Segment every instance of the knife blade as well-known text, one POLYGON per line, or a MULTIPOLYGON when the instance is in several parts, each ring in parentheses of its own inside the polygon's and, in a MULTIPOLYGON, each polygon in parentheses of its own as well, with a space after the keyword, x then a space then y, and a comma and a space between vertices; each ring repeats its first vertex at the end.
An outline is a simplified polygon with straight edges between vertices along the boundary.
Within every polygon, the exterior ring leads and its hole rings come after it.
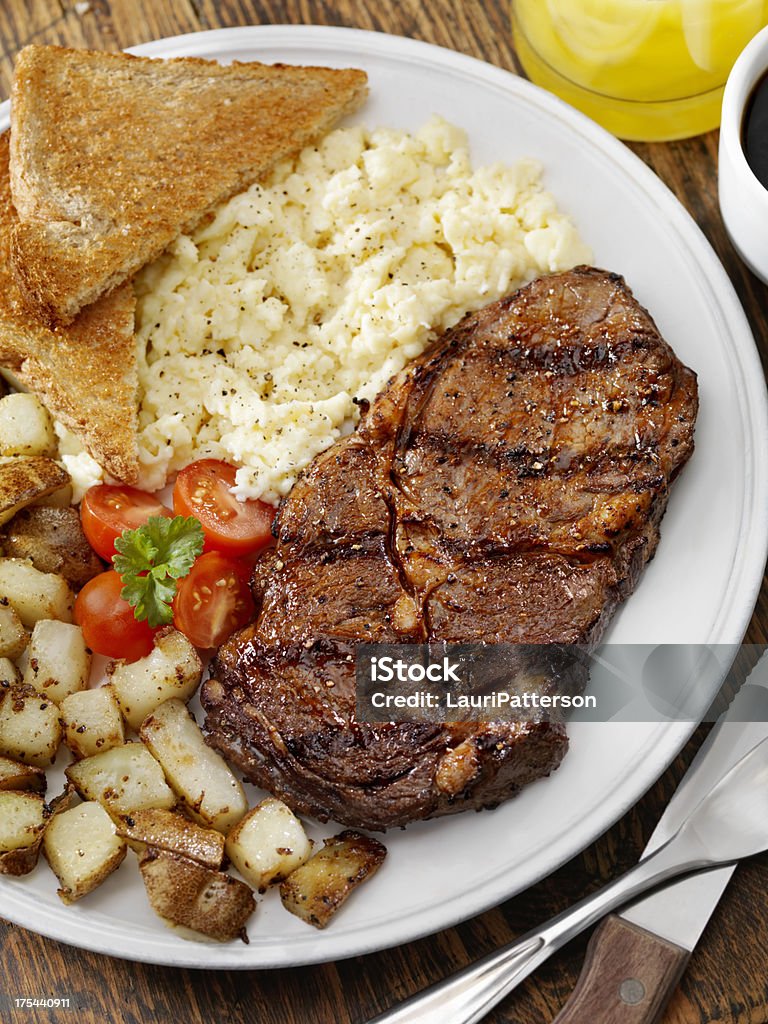
MULTIPOLYGON (((681 977, 690 956, 731 878, 736 865, 728 865, 674 883, 605 919, 592 935, 581 974, 572 994, 552 1024, 652 1024, 658 1020, 681 977)), ((672 836, 685 817, 743 755, 768 734, 768 721, 750 721, 756 707, 768 698, 768 654, 764 654, 730 705, 708 735, 648 841, 642 856, 648 855, 672 836)))

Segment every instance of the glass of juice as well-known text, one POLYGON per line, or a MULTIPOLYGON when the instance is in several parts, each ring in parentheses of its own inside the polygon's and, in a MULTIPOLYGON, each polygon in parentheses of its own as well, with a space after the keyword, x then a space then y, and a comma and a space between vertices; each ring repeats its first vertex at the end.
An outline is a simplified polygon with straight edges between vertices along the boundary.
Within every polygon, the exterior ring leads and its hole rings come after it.
POLYGON ((512 29, 516 50, 524 71, 533 82, 553 92, 620 137, 635 140, 665 140, 696 135, 718 126, 723 90, 730 68, 745 45, 768 20, 768 0, 512 0, 512 29))

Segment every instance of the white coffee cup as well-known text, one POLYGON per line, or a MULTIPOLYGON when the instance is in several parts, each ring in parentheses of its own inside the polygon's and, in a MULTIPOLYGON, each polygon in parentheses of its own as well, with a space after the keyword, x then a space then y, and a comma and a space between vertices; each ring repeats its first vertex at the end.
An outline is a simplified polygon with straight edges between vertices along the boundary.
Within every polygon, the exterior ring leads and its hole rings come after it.
POLYGON ((742 52, 733 67, 724 90, 719 148, 718 190, 721 213, 729 236, 740 257, 757 276, 768 284, 768 190, 760 182, 748 165, 742 143, 743 120, 746 106, 756 84, 768 70, 768 26, 755 36, 742 52))

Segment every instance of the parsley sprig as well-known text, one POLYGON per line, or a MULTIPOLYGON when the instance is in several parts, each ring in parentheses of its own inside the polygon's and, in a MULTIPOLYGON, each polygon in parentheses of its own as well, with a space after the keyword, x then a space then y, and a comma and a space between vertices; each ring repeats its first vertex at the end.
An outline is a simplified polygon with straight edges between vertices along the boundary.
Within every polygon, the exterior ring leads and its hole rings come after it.
POLYGON ((201 523, 194 517, 177 516, 172 518, 153 516, 142 526, 132 530, 127 530, 114 542, 117 554, 113 556, 113 564, 124 585, 120 595, 134 608, 135 619, 147 621, 150 627, 170 624, 172 620, 171 603, 176 593, 177 581, 188 574, 195 560, 203 551, 204 537, 201 523))

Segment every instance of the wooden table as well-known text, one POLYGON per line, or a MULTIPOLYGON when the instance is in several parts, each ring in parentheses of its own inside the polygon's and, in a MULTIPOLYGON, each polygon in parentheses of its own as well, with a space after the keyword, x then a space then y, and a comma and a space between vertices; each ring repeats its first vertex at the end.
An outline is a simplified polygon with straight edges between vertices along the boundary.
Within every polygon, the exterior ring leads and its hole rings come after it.
MULTIPOLYGON (((141 965, 78 951, 0 921, 0 990, 21 995, 73 995, 78 1012, 5 1011, 0 1024, 68 1022, 130 1024, 210 1024, 359 1024, 409 994, 454 971, 559 911, 633 864, 703 734, 702 730, 648 795, 610 831, 561 870, 502 906, 455 928, 390 951, 318 967, 249 973, 188 971, 141 965)), ((174 34, 234 25, 280 23, 345 25, 411 36, 461 51, 516 71, 506 0, 243 0, 16 0, 2 0, 0 7, 0 92, 7 97, 15 53, 29 41, 115 49, 174 34)), ((764 1024, 768 1019, 768 855, 740 866, 694 955, 683 980, 664 1017, 665 1024, 701 1024, 712 1021, 764 1024)), ((717 133, 685 141, 632 147, 677 194, 707 235, 729 273, 748 314, 764 361, 768 358, 768 290, 741 265, 726 237, 717 205, 716 163, 717 133)), ((584 955, 585 938, 556 957, 487 1018, 490 1023, 551 1021, 574 985, 584 955)), ((768 634, 768 588, 764 586, 746 640, 765 644, 768 634)))

